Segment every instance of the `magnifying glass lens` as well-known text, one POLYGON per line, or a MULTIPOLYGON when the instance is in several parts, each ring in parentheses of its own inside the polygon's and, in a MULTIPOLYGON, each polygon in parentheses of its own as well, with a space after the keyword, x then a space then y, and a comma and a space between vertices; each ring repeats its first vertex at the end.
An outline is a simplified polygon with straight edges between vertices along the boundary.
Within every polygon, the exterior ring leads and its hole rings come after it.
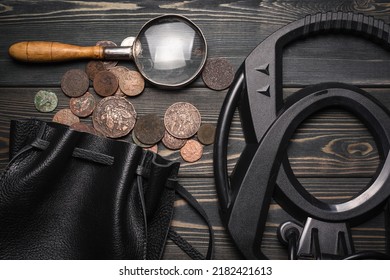
POLYGON ((194 80, 201 70, 205 62, 207 54, 207 48, 205 40, 200 30, 190 21, 183 17, 170 15, 157 18, 147 23, 142 29, 138 35, 134 45, 134 60, 139 70, 144 76, 148 80, 157 85, 171 87, 178 87, 183 86, 194 80))

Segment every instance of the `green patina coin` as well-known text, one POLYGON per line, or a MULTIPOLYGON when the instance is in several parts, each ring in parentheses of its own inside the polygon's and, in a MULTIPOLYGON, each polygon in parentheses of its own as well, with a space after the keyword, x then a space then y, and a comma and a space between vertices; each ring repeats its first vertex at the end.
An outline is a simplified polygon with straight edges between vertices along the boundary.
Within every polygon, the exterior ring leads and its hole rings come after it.
POLYGON ((41 90, 36 93, 34 100, 34 103, 37 110, 41 112, 50 112, 54 111, 58 104, 58 99, 55 93, 49 91, 41 90))

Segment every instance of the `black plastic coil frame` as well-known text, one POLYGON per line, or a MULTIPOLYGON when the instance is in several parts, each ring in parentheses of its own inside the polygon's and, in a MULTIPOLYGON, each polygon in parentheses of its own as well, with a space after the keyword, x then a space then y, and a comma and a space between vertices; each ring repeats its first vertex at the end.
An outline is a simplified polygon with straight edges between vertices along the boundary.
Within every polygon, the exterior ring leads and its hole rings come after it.
MULTIPOLYGON (((329 223, 347 223, 353 225, 362 223, 384 208, 388 204, 390 195, 390 157, 388 156, 390 139, 390 112, 379 102, 363 90, 353 86, 339 83, 327 83, 311 86, 297 92, 284 103, 282 89, 282 50, 285 45, 300 38, 327 32, 341 32, 361 35, 381 44, 387 50, 390 46, 390 26, 379 20, 361 14, 337 12, 330 12, 307 16, 280 29, 259 44, 246 59, 240 68, 222 106, 218 122, 214 150, 214 172, 222 219, 235 243, 246 259, 267 259, 261 250, 262 237, 270 203, 272 196, 290 214, 299 221, 312 218, 329 223), (352 112, 368 127, 375 137, 381 159, 381 169, 373 179, 370 186, 354 199, 340 204, 327 204, 316 199, 306 191, 294 176, 286 156, 288 141, 299 124, 309 116, 317 111, 330 106, 337 106, 352 112), (229 180, 227 169, 227 143, 233 115, 237 107, 239 107, 246 145, 229 180)), ((389 233, 386 229, 387 253, 389 253, 389 233)), ((386 217, 388 223, 389 215, 388 210, 386 217)))

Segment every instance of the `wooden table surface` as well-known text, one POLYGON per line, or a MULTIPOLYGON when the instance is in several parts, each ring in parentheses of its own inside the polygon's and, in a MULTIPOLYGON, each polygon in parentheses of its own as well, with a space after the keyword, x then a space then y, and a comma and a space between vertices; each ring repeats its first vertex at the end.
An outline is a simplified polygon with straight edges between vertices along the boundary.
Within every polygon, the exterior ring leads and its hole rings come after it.
MULTIPOLYGON (((192 0, 179 2, 171 1, 72 1, 33 1, 25 0, 15 1, 3 0, 0 6, 0 171, 6 167, 8 160, 9 138, 9 123, 12 119, 35 118, 50 121, 57 110, 68 107, 69 99, 61 92, 60 83, 62 75, 68 70, 74 68, 84 69, 87 61, 40 65, 19 63, 10 59, 6 51, 11 43, 26 40, 48 40, 83 45, 93 45, 100 40, 111 40, 119 44, 126 36, 135 36, 146 21, 163 14, 173 13, 187 16, 203 30, 209 49, 209 57, 223 57, 228 59, 236 70, 253 48, 274 31, 287 24, 308 14, 330 11, 351 11, 360 12, 390 22, 390 2, 382 0, 337 0, 315 1, 311 0, 229 1, 192 0), (53 90, 59 96, 59 105, 54 113, 38 113, 33 103, 35 93, 42 89, 53 90)), ((374 174, 380 162, 374 138, 362 123, 350 113, 337 109, 329 109, 318 113, 300 125, 290 143, 288 154, 294 173, 309 192, 319 199, 328 202, 337 202, 349 200, 364 188, 374 174)), ((366 90, 390 108, 390 54, 370 41, 357 37, 342 35, 325 35, 298 41, 286 47, 283 54, 283 85, 285 97, 308 85, 328 81, 342 82, 356 85, 366 90)), ((212 221, 216 238, 216 259, 242 259, 221 223, 218 212, 218 202, 213 175, 213 145, 206 146, 201 160, 194 163, 184 163, 178 152, 168 150, 159 144, 159 154, 169 159, 181 162, 180 181, 195 197, 205 209, 212 221)), ((169 105, 179 101, 191 102, 199 109, 203 122, 216 124, 220 108, 227 91, 214 91, 207 88, 199 77, 194 83, 181 90, 167 91, 148 85, 140 96, 131 99, 139 115, 153 112, 162 117, 169 105)), ((176 210, 172 226, 200 251, 205 252, 208 241, 207 228, 184 201, 178 199, 175 203, 176 210)), ((386 246, 383 216, 379 216, 352 230, 356 250, 374 250, 385 251, 386 246)), ((277 204, 271 204, 262 250, 272 259, 283 259, 287 257, 285 248, 280 245, 276 237, 276 227, 289 217, 277 204)), ((237 114, 232 126, 229 145, 229 169, 231 172, 244 145, 240 121, 237 114)), ((169 240, 164 255, 164 259, 183 259, 187 256, 169 240)), ((134 67, 131 62, 119 62, 130 68, 134 67)))

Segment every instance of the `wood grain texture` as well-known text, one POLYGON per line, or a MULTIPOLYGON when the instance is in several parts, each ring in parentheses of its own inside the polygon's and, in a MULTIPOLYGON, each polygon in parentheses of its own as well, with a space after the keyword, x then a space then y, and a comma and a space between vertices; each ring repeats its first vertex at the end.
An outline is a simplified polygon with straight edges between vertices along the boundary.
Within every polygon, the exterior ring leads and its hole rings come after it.
MULTIPOLYGON (((88 61, 68 62, 48 65, 20 63, 13 60, 7 54, 8 48, 12 43, 29 40, 59 41, 82 46, 94 45, 98 40, 111 40, 119 44, 126 36, 135 36, 145 22, 161 14, 174 13, 186 16, 195 22, 203 31, 209 46, 209 57, 226 57, 237 70, 250 52, 263 40, 273 32, 285 25, 308 14, 330 11, 350 11, 359 12, 390 22, 390 4, 383 0, 329 0, 209 1, 203 0, 175 1, 142 1, 120 2, 112 0, 98 1, 33 1, 25 0, 17 1, 5 0, 0 3, 0 104, 0 170, 4 169, 8 161, 9 137, 9 123, 10 119, 37 118, 50 121, 57 110, 69 107, 69 99, 60 90, 60 79, 67 70, 74 68, 84 69, 88 61), (59 98, 59 107, 52 113, 39 113, 33 105, 34 94, 41 89, 53 90, 59 98)), ((376 140, 363 123, 351 114, 335 107, 318 112, 300 125, 290 141, 288 155, 292 169, 305 189, 317 199, 330 203, 338 203, 349 200, 366 188, 380 163, 376 140)), ((349 83, 363 88, 390 109, 390 53, 364 38, 333 34, 318 36, 295 42, 285 48, 283 54, 283 81, 285 98, 307 85, 328 81, 349 83)), ((216 259, 242 259, 220 220, 212 168, 213 146, 206 146, 201 160, 194 163, 184 163, 177 151, 170 151, 160 144, 158 153, 169 159, 182 162, 178 179, 204 207, 212 222, 216 237, 216 259)), ((193 84, 181 90, 169 91, 155 88, 148 84, 144 92, 140 96, 130 99, 139 115, 155 113, 162 117, 169 105, 179 101, 191 102, 199 109, 203 122, 216 124, 221 106, 227 91, 215 92, 205 87, 200 77, 193 84)), ((203 253, 206 249, 208 241, 207 229, 195 212, 181 198, 175 201, 176 212, 171 226, 203 253)), ((356 250, 373 250, 386 251, 383 214, 352 229, 356 250)), ((276 238, 276 230, 279 224, 292 218, 274 201, 269 211, 262 249, 269 258, 286 259, 286 251, 276 238)), ((228 151, 228 169, 231 173, 245 145, 239 116, 236 112, 231 128, 228 151)), ((164 259, 184 259, 188 257, 169 240, 164 255, 164 259)), ((120 64, 134 69, 132 62, 121 62, 120 64)))
MULTIPOLYGON (((385 3, 377 3, 363 4, 356 0, 341 1, 269 1, 257 3, 250 1, 206 1, 186 1, 175 3, 167 1, 134 1, 130 3, 117 3, 113 1, 95 2, 73 1, 45 1, 43 6, 39 6, 35 1, 3 1, 0 16, 0 34, 5 34, 7 40, 0 40, 0 61, 3 66, 0 70, 0 86, 38 86, 42 84, 50 86, 58 86, 57 76, 71 67, 80 67, 84 62, 73 62, 52 65, 49 71, 47 66, 16 63, 9 58, 7 50, 12 43, 27 40, 62 41, 66 43, 88 46, 93 45, 100 40, 111 40, 119 44, 126 36, 136 36, 145 22, 160 14, 169 13, 177 13, 187 16, 197 24, 203 31, 209 46, 209 57, 218 56, 227 57, 237 69, 251 51, 266 37, 284 25, 311 13, 330 11, 357 11, 385 20, 389 19, 385 3), (16 81, 12 78, 22 72, 26 74, 24 79, 16 81), (43 33, 42 30, 51 30, 43 33)), ((343 81, 364 86, 372 84, 390 86, 386 75, 389 71, 389 55, 372 43, 360 38, 353 38, 346 39, 333 35, 309 39, 292 45, 284 59, 284 83, 289 86, 300 86, 310 84, 322 80, 343 81), (336 52, 329 51, 336 48, 340 50, 336 52), (349 64, 348 72, 344 67, 349 64), (338 40, 344 40, 341 45, 338 40), (340 64, 340 57, 344 59, 340 64)), ((203 83, 199 80, 194 84, 201 87, 203 83)))
POLYGON ((104 59, 102 46, 96 46, 84 47, 55 42, 43 41, 22 41, 14 44, 9 47, 9 55, 14 59, 23 62, 59 62, 71 60, 84 59, 104 59))
MULTIPOLYGON (((300 126, 291 140, 289 151, 290 162, 295 173, 300 177, 338 176, 369 177, 374 174, 379 163, 379 158, 373 137, 362 123, 347 112, 334 109, 330 109, 314 115, 300 126)), ((173 94, 162 93, 159 89, 148 88, 138 97, 129 99, 133 104, 139 116, 150 113, 155 113, 163 118, 166 109, 173 103, 185 100, 192 103, 199 109, 203 122, 216 125, 221 105, 226 92, 213 92, 207 89, 189 88, 177 91, 173 94)), ((3 169, 7 162, 9 120, 13 119, 28 118, 37 118, 50 121, 58 110, 69 107, 69 98, 64 95, 59 88, 45 88, 56 93, 59 98, 59 105, 53 113, 41 113, 36 110, 33 103, 35 93, 42 88, 0 88, 0 126, 1 136, 4 140, 0 142, 0 165, 3 169)), ((181 162, 180 176, 188 177, 195 176, 213 177, 212 165, 212 145, 205 147, 202 159, 194 163, 187 163, 182 160, 178 151, 170 151, 160 144, 159 154, 171 160, 176 160, 181 162)), ((245 144, 238 114, 233 121, 230 137, 228 161, 229 172, 231 172, 245 144)), ((386 95, 386 90, 378 89, 367 89, 375 96, 386 95)), ((385 98, 384 103, 390 105, 390 99, 385 98)), ((91 122, 90 117, 82 121, 91 122)), ((94 92, 91 87, 90 92, 94 92)), ((100 98, 95 94, 95 98, 100 98)))
MULTIPOLYGON (((210 178, 181 178, 179 182, 188 189, 200 203, 210 217, 215 231, 216 247, 216 259, 237 259, 242 258, 229 237, 220 220, 218 215, 217 196, 215 190, 209 187, 213 186, 213 180, 210 178)), ((321 200, 328 203, 338 203, 350 199, 355 196, 366 186, 369 181, 368 179, 360 178, 304 178, 301 181, 308 191, 316 197, 321 200), (332 185, 331 189, 328 185, 332 185)), ((196 248, 203 253, 207 250, 208 240, 207 228, 202 221, 186 203, 179 199, 175 201, 176 210, 172 224, 174 229, 182 235, 196 248)), ((356 250, 376 250, 385 252, 384 217, 381 214, 370 221, 351 229, 356 248, 356 250)), ((286 250, 278 241, 276 235, 277 228, 281 222, 291 220, 291 216, 286 213, 277 203, 273 202, 270 207, 264 235, 262 249, 267 256, 272 259, 286 259, 286 250)), ((165 254, 165 258, 170 259, 175 259, 182 255, 182 253, 173 242, 168 242, 165 254)))

